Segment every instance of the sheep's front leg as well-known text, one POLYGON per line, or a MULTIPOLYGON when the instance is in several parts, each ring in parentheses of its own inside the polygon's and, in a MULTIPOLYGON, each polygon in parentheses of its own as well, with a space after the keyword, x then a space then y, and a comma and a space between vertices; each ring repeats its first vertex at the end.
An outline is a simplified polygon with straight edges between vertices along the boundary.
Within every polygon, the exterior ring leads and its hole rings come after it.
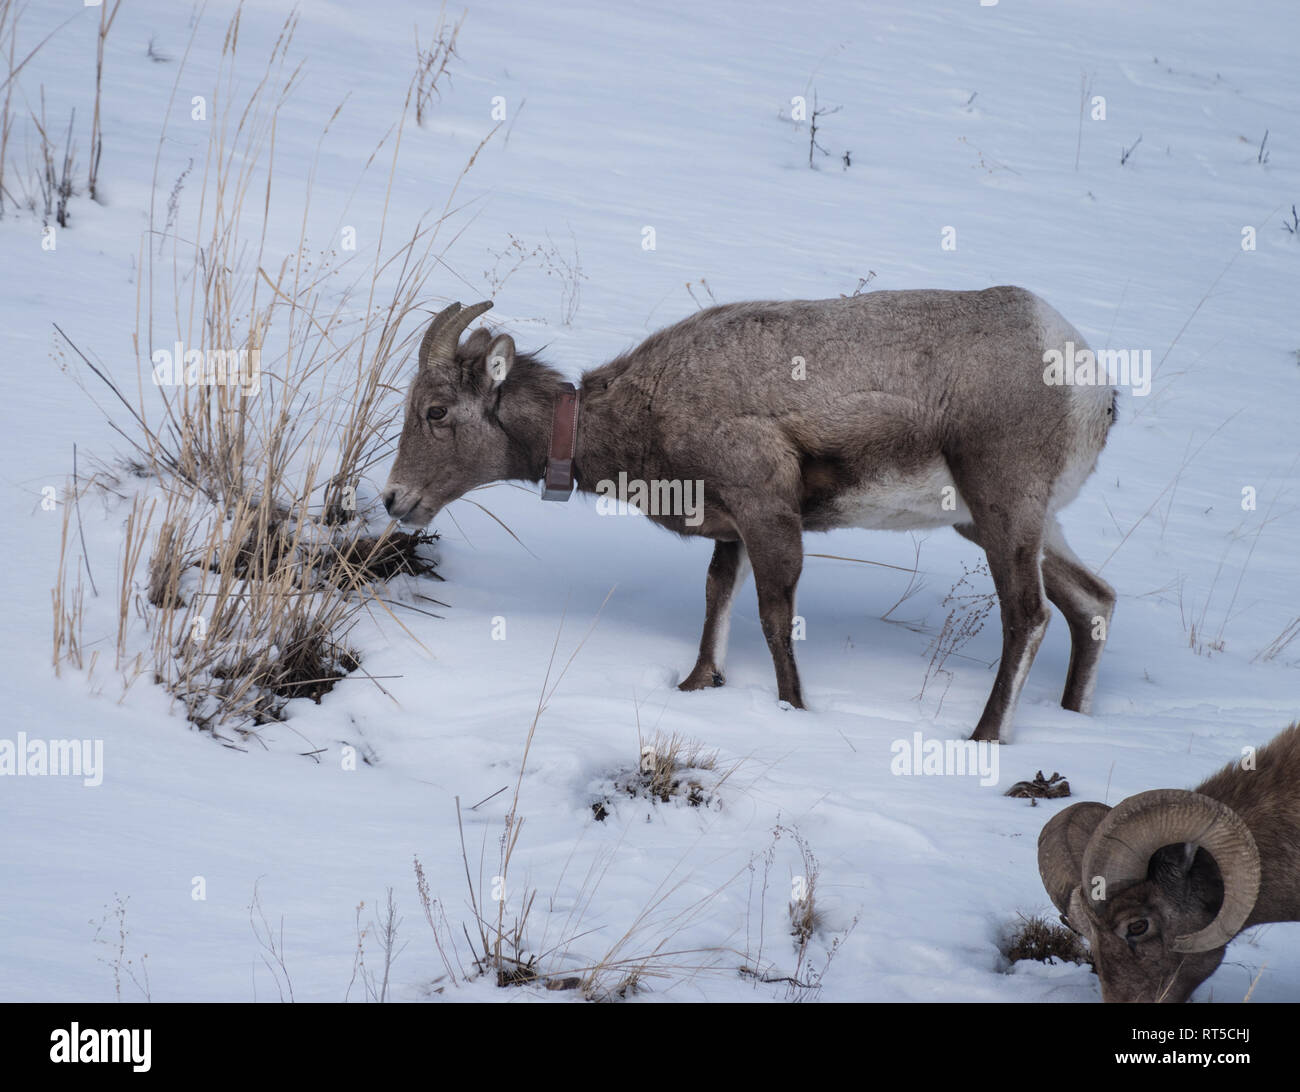
POLYGON ((729 634, 731 613, 736 593, 743 583, 750 569, 747 553, 742 541, 716 542, 706 581, 706 615, 697 662, 691 673, 679 686, 679 690, 690 691, 725 685, 723 670, 729 634))

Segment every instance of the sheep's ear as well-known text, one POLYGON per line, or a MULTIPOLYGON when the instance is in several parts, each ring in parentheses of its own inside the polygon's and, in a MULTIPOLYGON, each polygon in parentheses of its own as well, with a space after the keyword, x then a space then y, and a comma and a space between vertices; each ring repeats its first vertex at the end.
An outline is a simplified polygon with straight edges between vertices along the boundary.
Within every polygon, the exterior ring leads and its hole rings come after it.
POLYGON ((484 352, 486 346, 490 340, 490 335, 487 329, 480 326, 471 332, 461 344, 461 349, 464 354, 471 357, 484 352))
POLYGON ((500 385, 506 378, 515 361, 515 345, 512 338, 506 334, 500 334, 492 341, 485 356, 485 367, 489 384, 494 388, 500 385))

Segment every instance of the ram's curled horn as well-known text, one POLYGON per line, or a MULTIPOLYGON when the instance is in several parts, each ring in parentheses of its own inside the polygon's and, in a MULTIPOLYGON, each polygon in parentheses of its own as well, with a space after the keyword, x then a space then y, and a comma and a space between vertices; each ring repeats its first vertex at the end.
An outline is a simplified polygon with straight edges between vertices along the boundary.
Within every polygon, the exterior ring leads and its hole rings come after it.
POLYGON ((1043 827, 1038 840, 1038 864, 1044 887, 1053 903, 1063 915, 1068 913, 1072 892, 1081 882, 1084 854, 1094 831, 1111 810, 1109 806, 1095 802, 1076 803, 1058 813, 1043 827))
POLYGON ((454 302, 434 317, 424 335, 420 348, 418 359, 421 368, 448 363, 454 356, 461 334, 473 320, 494 306, 489 299, 465 308, 458 302, 454 302))
POLYGON ((1115 807, 1098 826, 1084 853, 1083 877, 1104 877, 1106 892, 1115 892, 1147 878, 1151 855, 1164 846, 1188 842, 1205 850, 1214 859, 1222 878, 1224 893, 1223 902, 1214 920, 1199 931, 1173 939, 1174 950, 1190 953, 1211 950, 1230 941, 1247 921, 1258 897, 1261 863, 1255 841, 1246 825, 1232 809, 1212 798, 1191 791, 1163 789, 1136 794, 1115 807))

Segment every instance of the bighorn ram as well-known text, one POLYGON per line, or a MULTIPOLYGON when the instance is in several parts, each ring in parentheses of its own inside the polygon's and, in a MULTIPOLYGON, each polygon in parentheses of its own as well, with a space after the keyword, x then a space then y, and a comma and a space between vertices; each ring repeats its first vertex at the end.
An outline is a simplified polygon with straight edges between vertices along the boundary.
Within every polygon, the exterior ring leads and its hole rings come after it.
POLYGON ((1039 868, 1045 888, 1068 926, 1088 939, 1104 1002, 1183 1002, 1221 964, 1227 944, 1242 930, 1261 923, 1300 920, 1300 721, 1257 752, 1253 761, 1230 764, 1193 790, 1153 790, 1130 797, 1112 809, 1097 802, 1075 804, 1053 817, 1043 828, 1038 843, 1039 868))
POLYGON ((1062 705, 1087 713, 1114 600, 1112 589, 1086 569, 1067 546, 1055 517, 1090 475, 1114 418, 1115 390, 1089 367, 1054 376, 1046 361, 1093 359, 1081 335, 1045 302, 1020 287, 999 287, 976 292, 897 291, 818 301, 756 302, 717 306, 676 323, 584 377, 576 394, 550 367, 516 349, 510 336, 478 329, 460 345, 460 335, 492 303, 453 304, 434 318, 424 337, 384 502, 390 515, 418 526, 477 485, 499 480, 547 478, 550 495, 568 498, 574 471, 583 492, 616 480, 703 483, 702 513, 650 512, 651 518, 672 531, 716 540, 706 585, 706 617, 697 663, 679 687, 686 691, 721 685, 729 616, 736 591, 752 564, 763 632, 774 660, 780 701, 804 707, 792 646, 795 592, 803 560, 802 533, 850 526, 899 530, 950 525, 984 549, 1000 602, 1004 641, 1000 668, 972 738, 997 741, 1005 732, 1050 617, 1043 596, 1063 611, 1071 632, 1072 652, 1062 705))

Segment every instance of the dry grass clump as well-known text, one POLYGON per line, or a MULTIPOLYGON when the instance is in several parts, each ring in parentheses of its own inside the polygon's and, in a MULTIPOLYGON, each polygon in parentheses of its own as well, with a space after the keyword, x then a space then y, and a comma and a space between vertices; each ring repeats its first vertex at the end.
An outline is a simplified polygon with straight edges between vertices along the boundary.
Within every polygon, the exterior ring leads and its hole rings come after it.
POLYGON ((689 807, 720 807, 718 791, 739 766, 719 768, 717 751, 706 749, 702 744, 675 733, 671 735, 657 733, 649 740, 639 736, 639 755, 637 768, 616 774, 607 784, 613 791, 605 791, 590 805, 596 821, 604 821, 612 812, 616 793, 656 804, 669 804, 680 801, 689 807))
POLYGON ((420 547, 436 543, 438 535, 423 531, 407 532, 390 530, 378 535, 363 535, 347 538, 333 546, 333 559, 325 571, 325 578, 341 587, 357 586, 368 583, 384 582, 401 575, 420 576, 428 575, 440 580, 432 561, 419 553, 420 547))
POLYGON ((626 781, 622 787, 632 795, 642 795, 668 804, 674 796, 683 796, 690 806, 698 806, 706 800, 702 783, 693 774, 700 771, 714 771, 717 767, 718 751, 705 751, 702 744, 675 734, 666 737, 657 733, 652 741, 641 745, 638 778, 626 781))
POLYGON ((184 549, 184 535, 188 528, 180 514, 164 520, 159 532, 155 548, 148 562, 147 598, 150 605, 159 609, 174 610, 186 606, 180 592, 184 549))
MULTIPOLYGON (((303 68, 289 59, 298 18, 289 16, 268 53, 259 82, 249 83, 250 60, 240 55, 239 10, 226 28, 210 102, 220 105, 210 129, 193 216, 178 219, 176 207, 150 224, 161 245, 141 246, 141 288, 134 339, 138 380, 127 385, 59 328, 64 344, 109 395, 108 417, 128 445, 125 480, 104 472, 96 482, 131 505, 118 573, 116 664, 126 685, 146 673, 178 698, 191 721, 218 734, 224 726, 247 736, 260 725, 284 718, 289 700, 321 697, 360 666, 349 635, 363 611, 395 619, 385 584, 400 577, 434 575, 430 534, 400 532, 384 513, 370 475, 390 459, 403 377, 427 310, 426 285, 446 254, 437 239, 451 211, 459 179, 441 213, 424 217, 392 242, 388 239, 386 198, 367 226, 371 249, 311 245, 307 232, 314 170, 307 173, 306 192, 281 195, 275 177, 274 136, 280 112, 300 81, 303 68), (298 245, 285 255, 270 254, 265 222, 287 202, 302 215, 298 245), (154 270, 169 244, 172 268, 154 270)), ((54 602, 54 661, 81 664, 78 597, 71 564, 62 555, 54 602)), ((413 81, 398 121, 370 157, 390 145, 390 188, 413 81)), ((169 140, 163 129, 159 160, 169 140)))
POLYGON ((1064 926, 1050 921, 1042 915, 1025 916, 1020 914, 1020 924, 1009 938, 1004 949, 1004 954, 1012 964, 1022 960, 1030 960, 1048 963, 1057 961, 1070 962, 1091 966, 1092 962, 1086 945, 1079 936, 1064 926))
MULTIPOLYGON (((286 702, 305 697, 317 703, 344 678, 360 669, 360 657, 346 640, 359 612, 372 603, 382 604, 381 582, 401 573, 421 573, 432 565, 415 550, 433 538, 389 530, 367 535, 358 528, 327 527, 309 514, 286 512, 269 503, 241 499, 227 517, 178 488, 172 492, 148 561, 148 603, 154 610, 137 609, 151 637, 155 680, 180 698, 191 721, 216 733, 224 722, 245 737, 255 727, 284 719, 286 702)), ((139 539, 150 533, 147 519, 134 524, 139 539)), ((130 612, 121 619, 121 629, 130 628, 130 612)))
MULTIPOLYGON (((78 171, 77 146, 72 137, 77 109, 71 107, 66 131, 56 132, 47 120, 44 83, 39 86, 39 113, 29 104, 33 96, 20 87, 23 70, 39 55, 46 43, 76 19, 75 11, 39 40, 20 34, 19 24, 28 6, 23 0, 0 0, 0 109, 0 220, 4 217, 7 204, 26 209, 40 217, 44 225, 66 228, 70 223, 69 201, 81 193, 72 180, 78 171), (10 146, 12 137, 17 152, 16 131, 21 133, 26 158, 25 170, 18 170, 10 146), (28 103, 28 113, 21 127, 15 125, 15 92, 19 101, 28 103)), ((106 0, 102 3, 96 43, 95 86, 86 190, 93 201, 98 199, 98 178, 104 148, 101 121, 101 107, 105 44, 122 0, 106 0)))
MULTIPOLYGON (((735 769, 718 770, 718 752, 707 750, 701 744, 676 734, 669 736, 657 733, 650 742, 640 739, 639 757, 636 769, 617 774, 612 779, 613 792, 665 805, 681 799, 689 807, 713 806, 716 802, 716 791, 735 769)), ((613 795, 605 792, 590 805, 596 821, 605 821, 613 809, 613 795)))

